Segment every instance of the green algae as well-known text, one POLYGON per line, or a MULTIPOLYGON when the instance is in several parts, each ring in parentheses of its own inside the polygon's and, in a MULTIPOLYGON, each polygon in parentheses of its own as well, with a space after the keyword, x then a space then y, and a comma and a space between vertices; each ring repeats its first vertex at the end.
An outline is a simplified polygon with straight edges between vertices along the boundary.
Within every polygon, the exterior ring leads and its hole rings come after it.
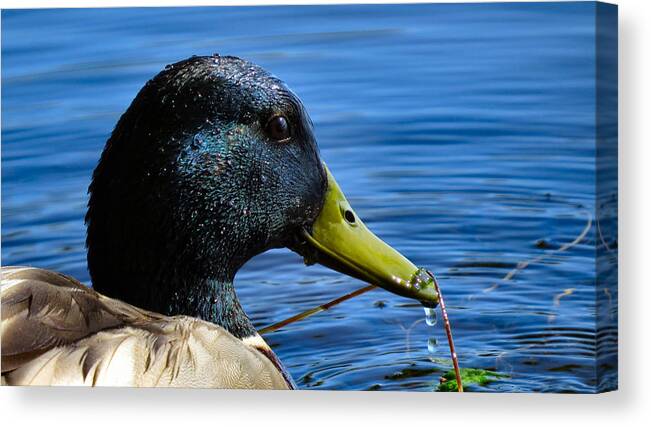
MULTIPOLYGON (((460 370, 462 383, 466 387, 474 384, 484 386, 492 382, 501 378, 508 378, 508 375, 498 373, 481 369, 471 368, 461 368, 460 370)), ((454 370, 449 370, 446 374, 441 377, 441 381, 437 388, 438 391, 447 392, 454 392, 458 391, 458 387, 454 370)))

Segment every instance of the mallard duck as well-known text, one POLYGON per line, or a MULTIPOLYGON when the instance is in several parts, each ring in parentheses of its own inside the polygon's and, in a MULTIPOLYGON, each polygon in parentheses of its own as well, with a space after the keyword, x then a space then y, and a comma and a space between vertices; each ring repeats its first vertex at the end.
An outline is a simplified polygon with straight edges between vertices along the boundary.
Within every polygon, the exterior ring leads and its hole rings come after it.
POLYGON ((106 144, 92 178, 87 214, 87 259, 93 289, 63 274, 31 267, 6 267, 2 269, 2 383, 9 385, 50 385, 54 384, 289 389, 297 388, 286 369, 255 329, 238 300, 234 285, 235 273, 251 258, 271 248, 288 247, 305 258, 307 264, 316 262, 398 294, 433 306, 439 301, 432 280, 407 259, 371 233, 350 206, 319 154, 310 118, 298 97, 280 80, 258 66, 233 56, 194 57, 168 66, 143 87, 118 122, 106 144))

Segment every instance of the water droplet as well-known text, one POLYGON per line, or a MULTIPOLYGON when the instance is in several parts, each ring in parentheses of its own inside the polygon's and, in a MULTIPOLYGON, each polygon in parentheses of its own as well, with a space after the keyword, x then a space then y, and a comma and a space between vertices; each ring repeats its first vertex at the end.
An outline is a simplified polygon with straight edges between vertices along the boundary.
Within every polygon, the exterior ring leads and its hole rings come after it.
POLYGON ((436 338, 432 337, 431 336, 428 340, 427 344, 428 352, 431 354, 435 353, 437 349, 438 345, 438 342, 436 338))
POLYGON ((437 322, 437 318, 436 309, 434 308, 428 307, 424 307, 425 317, 426 322, 428 326, 435 326, 437 322))

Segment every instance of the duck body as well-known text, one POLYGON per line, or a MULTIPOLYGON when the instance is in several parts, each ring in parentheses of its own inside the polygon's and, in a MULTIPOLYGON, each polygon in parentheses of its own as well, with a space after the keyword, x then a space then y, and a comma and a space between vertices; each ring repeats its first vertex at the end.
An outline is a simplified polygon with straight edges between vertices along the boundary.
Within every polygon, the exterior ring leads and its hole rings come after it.
POLYGON ((168 66, 144 85, 120 119, 107 142, 93 174, 86 217, 88 260, 92 289, 59 273, 29 267, 6 267, 2 269, 2 380, 4 384, 66 384, 290 389, 296 387, 282 364, 256 331, 236 296, 234 281, 238 269, 251 258, 271 248, 286 247, 313 261, 396 293, 432 304, 439 301, 432 282, 404 257, 373 235, 355 214, 320 157, 311 121, 300 100, 284 83, 261 68, 239 58, 215 55, 187 59, 168 66))
POLYGON ((27 267, 5 267, 1 269, 2 281, 2 385, 75 385, 98 386, 175 387, 262 389, 294 389, 293 382, 267 344, 259 337, 242 341, 218 325, 188 316, 167 316, 137 308, 121 301, 103 296, 70 277, 47 270, 27 267))

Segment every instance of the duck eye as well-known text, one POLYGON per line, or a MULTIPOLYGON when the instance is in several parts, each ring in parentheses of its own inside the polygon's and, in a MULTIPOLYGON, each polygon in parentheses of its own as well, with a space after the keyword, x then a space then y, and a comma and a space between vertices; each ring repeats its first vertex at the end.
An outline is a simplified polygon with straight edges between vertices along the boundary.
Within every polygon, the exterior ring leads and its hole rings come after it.
POLYGON ((274 140, 279 141, 286 140, 290 138, 290 129, 288 121, 284 116, 273 116, 268 122, 266 126, 266 132, 268 136, 274 140))

